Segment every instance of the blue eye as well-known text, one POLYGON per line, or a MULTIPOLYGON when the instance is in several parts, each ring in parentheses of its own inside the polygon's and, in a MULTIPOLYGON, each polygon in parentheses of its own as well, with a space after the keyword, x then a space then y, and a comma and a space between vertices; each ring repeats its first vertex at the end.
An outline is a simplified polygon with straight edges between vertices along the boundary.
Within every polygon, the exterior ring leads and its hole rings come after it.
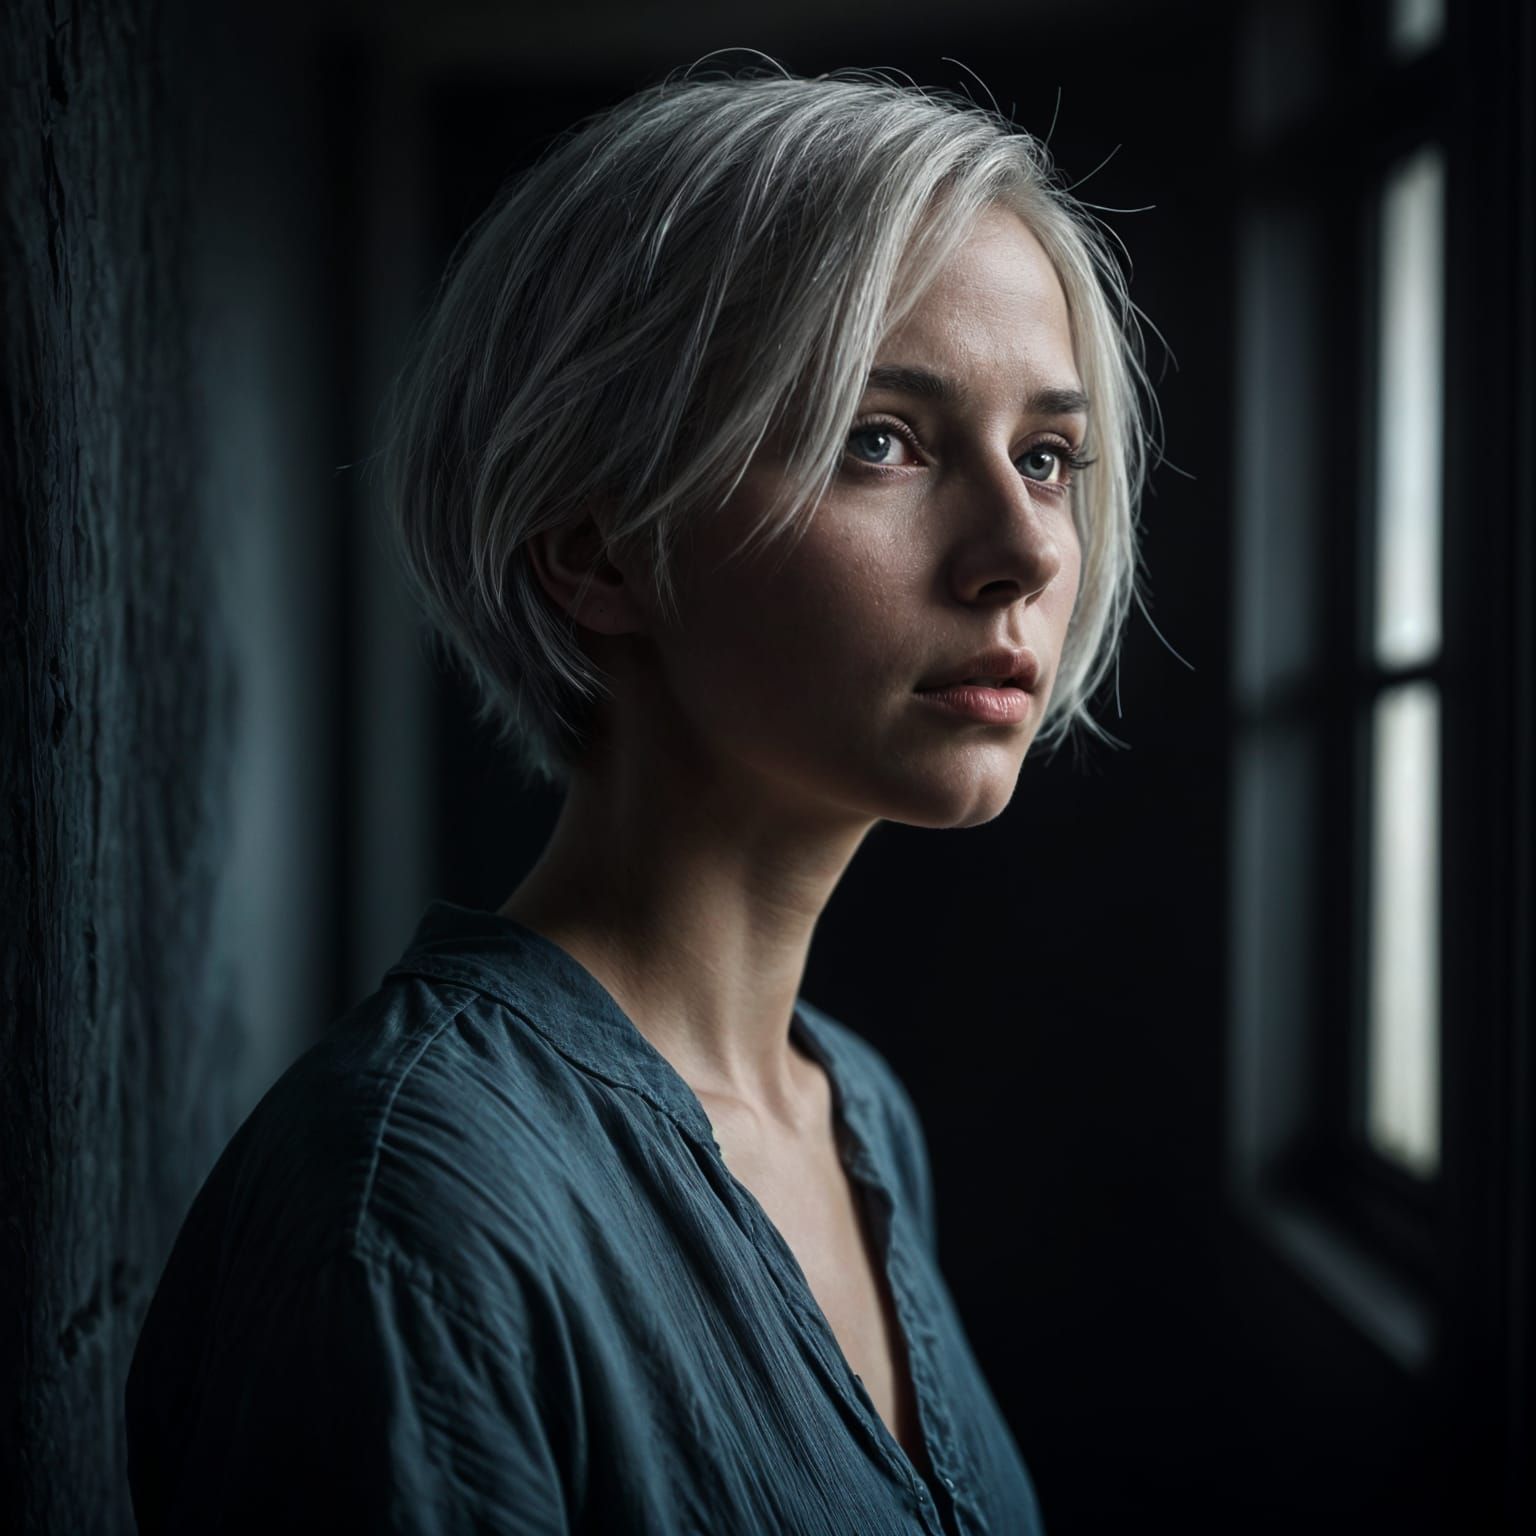
POLYGON ((1017 462, 1020 469, 1026 478, 1048 481, 1053 473, 1061 467, 1063 456, 1057 449, 1047 446, 1038 446, 1027 451, 1017 462), (1046 461, 1038 475, 1032 472, 1032 461, 1046 461))
POLYGON ((847 440, 850 452, 861 461, 880 466, 889 466, 889 456, 899 447, 909 446, 906 438, 892 427, 885 425, 868 425, 854 428, 850 433, 847 440))
POLYGON ((1064 491, 1074 483, 1076 473, 1090 466, 1095 460, 1087 457, 1069 444, 1046 442, 1030 448, 1015 462, 1023 477, 1049 491, 1064 491), (1043 472, 1037 474, 1032 471, 1038 468, 1043 472))

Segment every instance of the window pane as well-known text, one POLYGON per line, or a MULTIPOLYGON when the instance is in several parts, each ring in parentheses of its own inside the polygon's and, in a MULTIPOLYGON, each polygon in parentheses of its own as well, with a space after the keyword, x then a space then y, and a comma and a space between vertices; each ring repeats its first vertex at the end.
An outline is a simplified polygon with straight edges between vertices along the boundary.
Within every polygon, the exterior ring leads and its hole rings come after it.
POLYGON ((1389 689, 1376 701, 1373 723, 1372 842, 1370 862, 1367 1135, 1377 1150, 1423 1176, 1434 1172, 1439 1152, 1439 700, 1434 684, 1419 681, 1389 689))
POLYGON ((1438 146, 1428 146, 1399 166, 1386 181, 1381 205, 1380 338, 1377 444, 1376 656, 1385 665, 1406 665, 1430 658, 1440 645, 1441 474, 1442 466, 1443 156, 1438 146))
POLYGON ((1391 0, 1390 47, 1394 57, 1404 61, 1438 44, 1443 34, 1445 21, 1444 0, 1391 0))

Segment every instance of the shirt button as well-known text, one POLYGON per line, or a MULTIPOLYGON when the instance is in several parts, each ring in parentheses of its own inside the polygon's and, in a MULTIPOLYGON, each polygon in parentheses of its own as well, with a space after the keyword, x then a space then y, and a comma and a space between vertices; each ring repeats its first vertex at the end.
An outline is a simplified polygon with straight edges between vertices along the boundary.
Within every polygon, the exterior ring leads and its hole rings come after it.
POLYGON ((941 1477, 941 1481, 947 1490, 953 1491, 955 1487, 954 1480, 946 1475, 941 1477))

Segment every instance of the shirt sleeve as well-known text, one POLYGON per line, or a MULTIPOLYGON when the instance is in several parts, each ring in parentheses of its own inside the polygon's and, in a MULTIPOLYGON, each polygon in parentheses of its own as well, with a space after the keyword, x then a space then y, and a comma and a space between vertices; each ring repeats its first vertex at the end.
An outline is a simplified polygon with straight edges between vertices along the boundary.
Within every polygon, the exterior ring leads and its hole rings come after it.
POLYGON ((275 1300, 236 1337, 206 1351, 179 1425, 156 1425, 153 1452, 135 1442, 130 1401, 130 1476, 141 1535, 325 1530, 439 1536, 470 1531, 509 1536, 552 1536, 569 1531, 568 1490, 548 1428, 531 1352, 515 1334, 500 1339, 431 1292, 430 1282, 389 1261, 343 1251, 322 1262, 289 1296, 275 1300))

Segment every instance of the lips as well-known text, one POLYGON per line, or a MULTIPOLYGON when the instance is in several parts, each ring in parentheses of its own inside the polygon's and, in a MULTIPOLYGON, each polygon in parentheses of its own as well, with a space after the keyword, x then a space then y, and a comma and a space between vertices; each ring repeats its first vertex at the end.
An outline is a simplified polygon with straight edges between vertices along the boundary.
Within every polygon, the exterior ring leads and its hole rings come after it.
POLYGON ((924 699, 924 708, 941 710, 953 718, 984 725, 1007 726, 1021 724, 1035 707, 1035 695, 1024 689, 1006 684, 998 685, 995 680, 983 686, 953 685, 934 689, 918 690, 915 696, 924 699))
POLYGON ((1040 669, 1039 661, 1031 650, 995 647, 961 662, 919 684, 916 691, 925 692, 966 684, 998 689, 1010 687, 1032 691, 1038 680, 1040 669))

